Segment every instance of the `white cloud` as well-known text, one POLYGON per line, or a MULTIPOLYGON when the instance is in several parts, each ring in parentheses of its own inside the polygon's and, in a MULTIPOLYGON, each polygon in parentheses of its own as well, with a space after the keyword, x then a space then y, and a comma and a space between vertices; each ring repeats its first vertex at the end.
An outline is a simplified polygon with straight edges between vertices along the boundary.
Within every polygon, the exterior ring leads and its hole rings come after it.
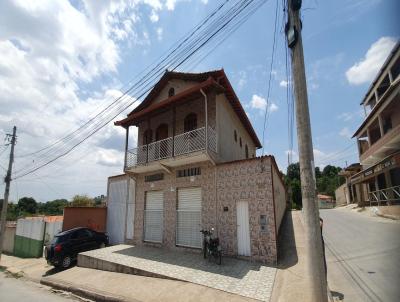
POLYGON ((161 41, 163 37, 163 28, 160 27, 156 29, 157 37, 158 40, 161 41))
POLYGON ((266 109, 267 103, 266 99, 262 97, 255 94, 253 94, 250 104, 251 106, 251 108, 260 110, 264 111, 266 109))
POLYGON ((159 21, 159 16, 156 12, 155 10, 152 10, 150 17, 151 22, 152 22, 154 23, 159 21))
POLYGON ((348 82, 352 85, 358 85, 366 83, 370 83, 374 78, 382 66, 385 60, 396 43, 396 39, 389 37, 383 37, 371 45, 366 54, 365 57, 356 63, 346 71, 346 75, 348 82))
MULTIPOLYGON (((255 94, 254 93, 250 102, 250 107, 253 109, 260 110, 261 114, 265 110, 267 106, 267 102, 266 99, 261 96, 255 94)), ((279 108, 275 103, 271 102, 268 109, 270 113, 277 111, 279 108)))
POLYGON ((348 128, 349 127, 344 127, 344 129, 343 127, 339 133, 339 135, 343 137, 350 138, 352 137, 352 134, 348 128))
POLYGON ((283 80, 279 83, 280 87, 282 87, 286 88, 288 85, 288 81, 284 80, 283 80))
POLYGON ((269 110, 271 113, 276 111, 280 108, 274 103, 271 103, 270 108, 269 106, 269 110))
MULTIPOLYGON (((10 132, 13 125, 17 125, 18 143, 16 149, 15 172, 21 171, 45 161, 39 157, 19 157, 49 145, 86 122, 108 104, 122 94, 117 87, 121 85, 116 78, 123 47, 131 47, 148 44, 151 38, 147 32, 142 30, 138 10, 143 3, 151 8, 148 13, 166 9, 159 0, 140 0, 131 2, 81 1, 78 6, 74 6, 68 1, 41 1, 37 2, 13 1, 0 1, 0 133, 10 132)), ((13 185, 18 186, 18 190, 12 189, 11 196, 14 200, 25 195, 33 196, 40 201, 46 201, 55 198, 68 198, 77 193, 105 194, 107 177, 122 172, 122 163, 124 156, 124 130, 111 122, 67 156, 30 175, 15 181, 13 185), (42 183, 38 183, 38 179, 43 179, 42 183), (49 186, 54 188, 49 191, 49 186)), ((135 146, 137 131, 131 129, 131 147, 135 146)), ((76 138, 67 145, 71 147, 80 140, 76 138)), ((124 103, 129 104, 134 99, 127 97, 124 103)), ((89 134, 93 128, 86 127, 85 134, 89 134)), ((158 40, 162 31, 156 30, 158 40)), ((121 119, 124 114, 114 119, 121 119)))

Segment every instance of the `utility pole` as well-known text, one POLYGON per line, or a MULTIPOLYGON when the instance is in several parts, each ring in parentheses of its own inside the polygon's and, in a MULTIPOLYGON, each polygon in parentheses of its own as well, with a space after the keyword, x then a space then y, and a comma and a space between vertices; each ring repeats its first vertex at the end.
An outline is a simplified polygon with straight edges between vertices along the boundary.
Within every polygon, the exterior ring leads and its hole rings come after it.
POLYGON ((301 31, 302 27, 300 16, 301 0, 287 0, 288 18, 288 22, 285 29, 288 45, 291 50, 291 60, 293 75, 296 110, 296 118, 300 171, 302 199, 306 237, 306 255, 309 283, 311 296, 309 301, 318 302, 326 302, 328 298, 321 233, 319 217, 319 211, 316 199, 316 188, 314 176, 314 164, 313 149, 308 100, 301 31))
POLYGON ((13 129, 13 134, 11 135, 8 134, 7 137, 10 140, 11 148, 7 173, 5 179, 6 186, 5 189, 4 198, 0 221, 1 219, 0 240, 0 261, 3 249, 3 245, 4 237, 6 226, 6 222, 7 210, 9 194, 10 185, 12 172, 12 166, 14 159, 14 147, 16 143, 16 126, 14 126, 13 129))

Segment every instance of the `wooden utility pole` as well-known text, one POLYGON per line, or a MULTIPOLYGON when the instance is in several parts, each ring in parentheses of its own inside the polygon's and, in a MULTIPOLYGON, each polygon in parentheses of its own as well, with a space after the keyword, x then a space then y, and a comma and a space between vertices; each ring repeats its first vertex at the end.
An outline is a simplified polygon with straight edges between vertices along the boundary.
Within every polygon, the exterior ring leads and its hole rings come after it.
POLYGON ((7 212, 9 193, 11 179, 12 171, 12 166, 14 158, 14 147, 16 143, 16 126, 14 126, 13 129, 13 133, 12 135, 8 135, 9 141, 10 139, 11 148, 7 173, 5 178, 5 182, 6 184, 3 203, 1 215, 1 219, 0 217, 1 222, 0 227, 1 225, 0 234, 0 261, 3 249, 3 244, 6 227, 6 222, 7 212))
POLYGON ((302 199, 306 237, 306 256, 308 272, 307 278, 309 278, 310 301, 321 302, 326 302, 328 298, 321 233, 319 217, 319 211, 316 199, 316 188, 314 176, 314 163, 313 150, 306 81, 303 51, 302 38, 301 34, 302 26, 300 16, 301 0, 287 0, 288 16, 288 21, 285 32, 286 32, 289 48, 291 48, 291 59, 296 109, 296 118, 300 171, 302 199))

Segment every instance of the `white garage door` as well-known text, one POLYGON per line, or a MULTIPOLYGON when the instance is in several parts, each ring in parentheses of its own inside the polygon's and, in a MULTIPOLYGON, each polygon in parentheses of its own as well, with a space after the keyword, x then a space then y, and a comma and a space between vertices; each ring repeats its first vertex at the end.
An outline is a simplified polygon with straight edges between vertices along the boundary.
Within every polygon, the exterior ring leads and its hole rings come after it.
POLYGON ((202 247, 202 234, 200 233, 201 227, 201 188, 186 188, 178 190, 178 199, 177 222, 177 245, 200 248, 202 247))
POLYGON ((145 241, 156 242, 162 242, 163 224, 163 191, 150 191, 146 193, 145 218, 145 222, 144 239, 145 241))

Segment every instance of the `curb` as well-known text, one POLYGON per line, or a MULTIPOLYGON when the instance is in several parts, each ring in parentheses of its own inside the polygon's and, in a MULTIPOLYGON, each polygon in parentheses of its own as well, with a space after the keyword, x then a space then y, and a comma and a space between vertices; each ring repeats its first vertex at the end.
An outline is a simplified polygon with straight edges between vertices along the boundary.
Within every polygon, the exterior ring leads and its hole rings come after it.
POLYGON ((79 287, 75 287, 75 286, 67 282, 59 282, 42 278, 40 281, 41 284, 60 290, 72 293, 78 296, 92 300, 102 302, 129 302, 127 301, 134 302, 142 302, 135 299, 134 300, 130 299, 128 300, 122 297, 111 295, 107 293, 104 293, 86 288, 79 287))

